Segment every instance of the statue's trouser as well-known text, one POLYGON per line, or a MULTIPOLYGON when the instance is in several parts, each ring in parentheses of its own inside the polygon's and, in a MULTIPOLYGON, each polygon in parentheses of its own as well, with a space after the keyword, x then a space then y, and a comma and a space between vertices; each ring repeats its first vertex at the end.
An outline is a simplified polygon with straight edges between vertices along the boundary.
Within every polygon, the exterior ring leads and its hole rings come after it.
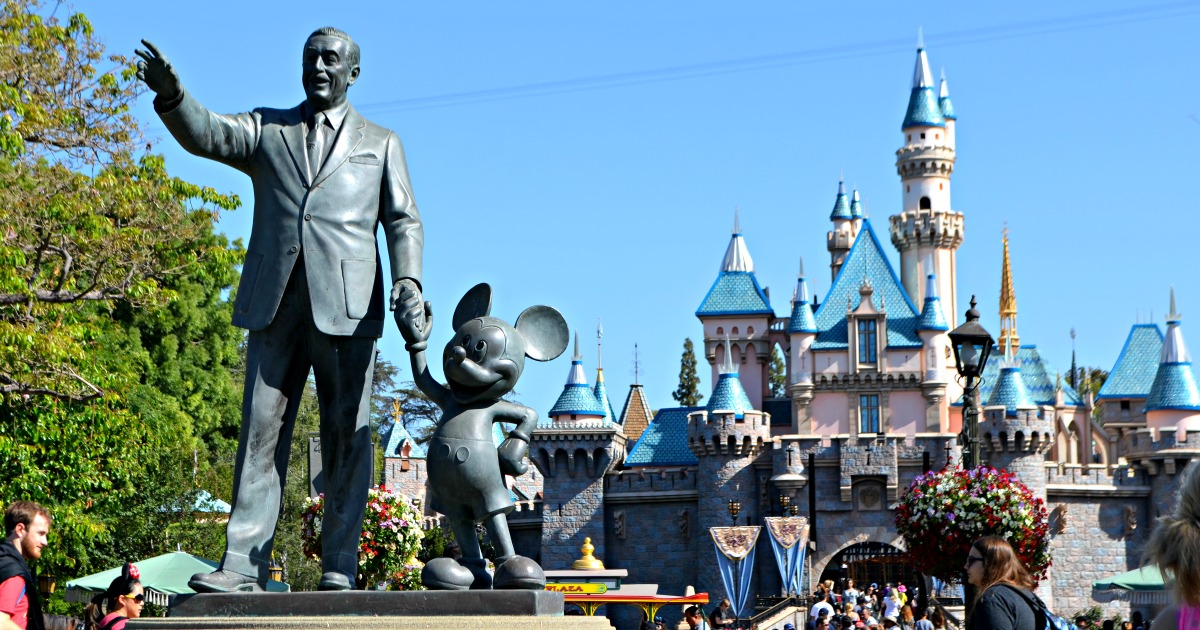
POLYGON ((234 477, 233 506, 227 528, 227 545, 221 568, 254 577, 262 584, 266 583, 286 475, 296 412, 311 366, 319 402, 322 469, 325 499, 322 532, 322 571, 343 573, 354 585, 362 525, 370 482, 372 453, 369 423, 369 405, 377 339, 370 337, 330 336, 318 331, 313 321, 310 297, 303 264, 297 263, 272 323, 266 329, 249 332, 241 430, 234 477))

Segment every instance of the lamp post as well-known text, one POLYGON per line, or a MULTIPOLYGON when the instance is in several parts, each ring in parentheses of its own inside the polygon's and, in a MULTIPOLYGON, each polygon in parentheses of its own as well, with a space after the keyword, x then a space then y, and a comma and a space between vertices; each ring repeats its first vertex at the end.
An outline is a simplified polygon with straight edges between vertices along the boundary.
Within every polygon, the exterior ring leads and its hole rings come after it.
POLYGON ((728 501, 728 510, 732 519, 732 524, 736 527, 737 517, 742 508, 740 501, 732 500, 732 499, 728 501))
POLYGON ((781 513, 786 517, 790 503, 790 496, 782 492, 779 497, 779 501, 781 508, 781 513))
POLYGON ((976 302, 974 294, 970 302, 970 308, 966 313, 966 322, 948 333, 953 350, 957 373, 964 378, 964 393, 962 430, 959 436, 959 443, 962 448, 962 463, 964 469, 974 468, 980 464, 980 457, 978 431, 978 418, 979 410, 975 402, 977 386, 995 342, 991 336, 979 323, 980 314, 976 308, 976 302))

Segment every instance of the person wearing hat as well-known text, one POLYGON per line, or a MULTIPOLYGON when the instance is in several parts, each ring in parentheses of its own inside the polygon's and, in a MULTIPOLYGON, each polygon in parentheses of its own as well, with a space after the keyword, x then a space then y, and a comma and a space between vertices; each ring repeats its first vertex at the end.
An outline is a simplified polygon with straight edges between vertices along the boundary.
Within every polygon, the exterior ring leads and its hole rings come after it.
POLYGON ((794 625, 793 624, 789 622, 790 623, 785 623, 783 627, 783 630, 796 630, 794 625))

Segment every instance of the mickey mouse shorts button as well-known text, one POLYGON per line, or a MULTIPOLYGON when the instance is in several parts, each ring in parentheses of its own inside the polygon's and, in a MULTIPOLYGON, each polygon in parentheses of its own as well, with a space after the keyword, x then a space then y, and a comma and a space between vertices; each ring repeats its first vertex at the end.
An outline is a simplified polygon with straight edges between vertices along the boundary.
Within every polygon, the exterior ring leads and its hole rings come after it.
POLYGON ((470 456, 470 452, 468 448, 464 446, 460 446, 455 453, 455 460, 460 463, 464 463, 468 460, 470 456))

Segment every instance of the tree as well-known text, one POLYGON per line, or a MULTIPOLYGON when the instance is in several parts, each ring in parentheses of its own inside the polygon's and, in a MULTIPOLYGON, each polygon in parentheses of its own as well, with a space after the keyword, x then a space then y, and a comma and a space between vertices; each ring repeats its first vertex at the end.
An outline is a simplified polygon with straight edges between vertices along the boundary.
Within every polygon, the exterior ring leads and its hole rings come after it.
POLYGON ((685 338, 684 349, 682 354, 678 388, 672 394, 672 398, 682 406, 691 407, 697 406, 702 399, 699 389, 699 378, 697 374, 697 361, 695 356, 693 343, 690 338, 685 338))
POLYGON ((773 345, 771 353, 769 379, 770 388, 772 397, 777 398, 781 398, 786 397, 787 377, 785 363, 778 345, 773 345))
POLYGON ((0 272, 0 496, 5 502, 24 497, 45 504, 54 514, 54 541, 38 564, 40 574, 64 577, 106 568, 108 563, 169 548, 170 525, 195 521, 189 500, 195 480, 216 472, 207 462, 223 461, 236 432, 240 394, 235 383, 241 334, 229 326, 229 304, 222 296, 235 284, 243 250, 212 231, 217 210, 236 208, 238 200, 169 176, 161 157, 142 150, 140 128, 128 109, 139 94, 128 59, 106 55, 85 16, 76 13, 59 20, 36 0, 0 1, 0 272))
POLYGON ((174 296, 162 282, 185 273, 207 257, 235 261, 234 253, 206 240, 218 209, 234 209, 239 200, 168 176, 161 157, 147 153, 135 158, 143 135, 129 108, 140 93, 127 58, 106 55, 87 18, 78 13, 61 20, 40 14, 40 0, 6 0, 0 7, 0 183, 0 383, 0 393, 88 400, 104 395, 104 375, 90 358, 89 303, 108 304, 120 299, 136 305, 165 304, 174 296))

